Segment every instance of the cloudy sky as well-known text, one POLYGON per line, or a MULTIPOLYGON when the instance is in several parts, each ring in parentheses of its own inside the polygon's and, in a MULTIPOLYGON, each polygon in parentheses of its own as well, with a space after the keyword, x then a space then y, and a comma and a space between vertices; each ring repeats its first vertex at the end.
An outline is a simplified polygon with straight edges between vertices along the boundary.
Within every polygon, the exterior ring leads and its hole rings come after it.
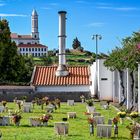
POLYGON ((5 18, 9 21, 11 32, 15 32, 19 34, 31 34, 31 13, 33 9, 37 10, 39 17, 39 28, 41 43, 47 45, 51 49, 58 49, 58 11, 63 10, 67 11, 67 48, 72 48, 72 41, 76 36, 80 40, 82 45, 86 49, 84 50, 89 50, 95 52, 95 40, 92 40, 92 35, 97 34, 102 35, 102 40, 99 41, 99 52, 107 53, 117 46, 120 46, 121 39, 131 35, 135 31, 140 31, 140 1, 138 0, 80 0, 0 0, 0 17, 5 18))

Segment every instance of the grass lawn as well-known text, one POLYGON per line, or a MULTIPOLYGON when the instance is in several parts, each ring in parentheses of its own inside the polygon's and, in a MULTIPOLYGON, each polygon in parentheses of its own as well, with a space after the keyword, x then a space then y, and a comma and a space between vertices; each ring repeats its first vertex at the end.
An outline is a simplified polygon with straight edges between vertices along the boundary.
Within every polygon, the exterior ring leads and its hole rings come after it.
MULTIPOLYGON (((45 110, 41 110, 41 106, 35 106, 35 108, 32 113, 22 113, 22 117, 21 122, 19 127, 13 125, 9 126, 0 126, 0 129, 2 133, 2 140, 100 140, 98 139, 104 140, 108 138, 100 138, 96 137, 96 127, 94 136, 90 136, 89 133, 89 125, 87 121, 87 117, 84 113, 86 110, 86 104, 78 103, 75 104, 75 106, 67 106, 67 104, 62 102, 61 107, 61 108, 56 110, 53 114, 53 120, 49 120, 48 126, 36 127, 31 127, 29 123, 29 117, 34 116, 34 117, 39 116, 43 116, 41 115, 45 113, 45 110), (77 118, 75 119, 70 119, 68 120, 69 124, 69 135, 67 136, 62 136, 60 137, 55 134, 54 129, 54 122, 61 122, 63 117, 67 117, 67 112, 73 112, 77 112, 77 118)), ((105 109, 101 108, 99 103, 95 103, 96 108, 97 112, 101 112, 102 116, 106 117, 105 118, 106 124, 108 119, 108 118, 112 118, 116 116, 117 111, 112 107, 111 106, 109 110, 103 110, 105 109)), ((125 120, 124 125, 120 124, 118 125, 119 129, 119 134, 117 139, 116 137, 116 140, 128 140, 130 132, 129 131, 125 126, 129 124, 129 120, 125 120)), ((17 108, 16 104, 12 103, 7 103, 8 108, 11 109, 15 109, 17 108)), ((113 139, 113 131, 112 132, 112 136, 109 140, 115 139, 114 137, 113 139)), ((2 113, 1 116, 6 115, 8 113, 2 113)), ((112 125, 112 131, 113 129, 114 131, 113 127, 112 125)))

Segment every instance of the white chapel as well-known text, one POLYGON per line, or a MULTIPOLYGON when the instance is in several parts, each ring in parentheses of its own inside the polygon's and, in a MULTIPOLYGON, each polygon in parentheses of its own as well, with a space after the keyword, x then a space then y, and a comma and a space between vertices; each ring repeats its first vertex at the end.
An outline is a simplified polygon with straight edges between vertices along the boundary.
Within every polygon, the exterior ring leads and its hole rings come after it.
POLYGON ((20 35, 16 33, 11 33, 11 40, 15 42, 18 47, 18 52, 19 50, 20 54, 27 56, 31 55, 36 57, 38 57, 42 56, 47 55, 48 49, 48 47, 44 45, 40 44, 40 41, 38 27, 38 15, 35 9, 32 12, 31 19, 32 25, 31 34, 29 35, 20 35))

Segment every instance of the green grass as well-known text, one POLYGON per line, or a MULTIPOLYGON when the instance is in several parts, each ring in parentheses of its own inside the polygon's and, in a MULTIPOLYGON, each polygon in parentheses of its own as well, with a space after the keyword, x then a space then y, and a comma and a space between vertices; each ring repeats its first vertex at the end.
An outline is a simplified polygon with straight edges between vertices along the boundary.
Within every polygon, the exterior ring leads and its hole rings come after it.
MULTIPOLYGON (((32 113, 22 113, 22 117, 20 126, 18 127, 13 125, 9 126, 0 126, 0 129, 2 133, 2 140, 99 140, 100 138, 96 137, 96 127, 95 130, 95 135, 90 137, 89 132, 89 125, 87 122, 87 116, 83 114, 86 110, 86 105, 84 104, 78 103, 77 102, 75 106, 67 106, 67 104, 66 103, 62 103, 60 109, 56 110, 53 114, 53 120, 49 120, 48 126, 47 127, 41 126, 43 127, 31 127, 29 123, 29 117, 34 116, 40 116, 45 113, 45 109, 41 111, 41 106, 35 106, 35 108, 32 113), (54 122, 61 122, 63 117, 67 117, 67 112, 71 112, 72 111, 77 112, 77 118, 75 119, 70 119, 68 120, 69 124, 69 135, 67 136, 62 136, 60 137, 55 134, 54 129, 54 122)), ((112 107, 108 110, 104 110, 104 109, 100 107, 99 103, 95 103, 96 108, 97 112, 101 112, 101 113, 105 118, 106 124, 108 119, 108 118, 112 118, 116 116, 116 110, 112 107)), ((129 124, 129 120, 125 120, 124 125, 119 124, 119 137, 115 140, 128 140, 129 138, 129 130, 125 128, 127 127, 125 126, 129 124)), ((11 109, 15 109, 17 108, 16 104, 12 103, 8 103, 7 106, 11 109)), ((115 139, 113 137, 113 131, 112 132, 112 136, 109 140, 115 139)), ((9 115, 6 113, 4 113, 0 115, 9 115)), ((101 138, 103 139, 101 140, 105 140, 107 138, 101 138)), ((113 126, 112 125, 112 130, 113 130, 113 126)))

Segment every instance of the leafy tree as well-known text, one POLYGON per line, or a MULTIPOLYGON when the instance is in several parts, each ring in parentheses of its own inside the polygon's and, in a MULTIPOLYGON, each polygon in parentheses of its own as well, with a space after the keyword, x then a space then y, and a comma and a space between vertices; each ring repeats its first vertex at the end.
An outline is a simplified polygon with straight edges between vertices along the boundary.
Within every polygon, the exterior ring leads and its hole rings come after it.
POLYGON ((73 46, 73 49, 76 49, 81 48, 81 44, 77 37, 73 40, 72 48, 73 46))
POLYGON ((26 82, 27 79, 25 77, 27 71, 30 71, 26 67, 24 58, 19 54, 18 55, 17 48, 17 47, 15 43, 16 42, 12 42, 10 36, 10 29, 7 20, 0 20, 0 81, 3 82, 5 81, 10 82, 18 82, 22 81, 26 82))
MULTIPOLYGON (((129 68, 130 72, 130 74, 132 81, 131 89, 132 93, 132 97, 133 99, 133 95, 134 81, 133 72, 137 70, 138 65, 137 62, 140 62, 140 50, 138 46, 138 45, 140 42, 140 33, 138 32, 134 32, 132 35, 132 36, 124 38, 121 43, 122 43, 122 48, 117 47, 110 53, 108 58, 107 59, 104 64, 111 70, 118 70, 120 74, 121 83, 120 83, 122 87, 122 95, 124 96, 124 100, 120 103, 121 105, 125 102, 126 98, 124 94, 124 88, 122 79, 123 71, 124 69, 129 68)), ((134 103, 132 103, 132 108, 134 105, 134 103)))

